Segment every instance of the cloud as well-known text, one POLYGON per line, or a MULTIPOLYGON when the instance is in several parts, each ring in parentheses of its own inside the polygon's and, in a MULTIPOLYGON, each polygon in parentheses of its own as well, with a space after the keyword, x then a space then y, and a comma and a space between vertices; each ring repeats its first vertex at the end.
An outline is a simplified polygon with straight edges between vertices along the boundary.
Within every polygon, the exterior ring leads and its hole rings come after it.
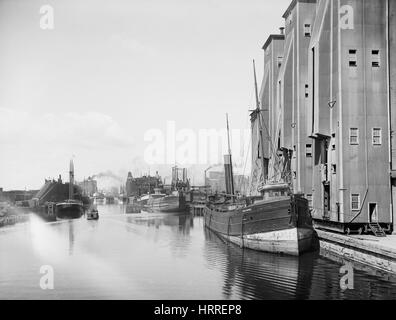
POLYGON ((72 113, 55 114, 51 113, 45 114, 37 114, 4 108, 0 108, 0 142, 2 145, 17 144, 21 146, 28 144, 44 145, 59 144, 76 147, 91 148, 102 147, 110 147, 114 148, 129 147, 133 146, 134 142, 128 133, 111 117, 105 114, 94 112, 72 113))

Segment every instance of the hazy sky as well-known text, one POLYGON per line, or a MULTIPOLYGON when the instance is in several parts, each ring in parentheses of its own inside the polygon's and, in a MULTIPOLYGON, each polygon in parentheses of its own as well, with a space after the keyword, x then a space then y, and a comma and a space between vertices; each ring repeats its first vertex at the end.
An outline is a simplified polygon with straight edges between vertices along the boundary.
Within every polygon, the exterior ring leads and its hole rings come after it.
POLYGON ((261 48, 270 33, 278 33, 278 28, 284 23, 281 17, 291 0, 193 0, 57 0, 53 1, 19 0, 0 0, 0 188, 40 188, 45 177, 67 176, 69 159, 74 155, 77 180, 104 171, 111 170, 119 174, 131 171, 135 174, 148 171, 149 166, 144 164, 143 154, 147 147, 144 136, 150 129, 159 129, 166 133, 167 121, 175 121, 176 130, 185 129, 198 130, 224 127, 225 113, 229 113, 232 129, 249 129, 249 111, 254 103, 251 59, 257 59, 259 80, 262 75, 263 55, 261 48), (40 29, 40 7, 47 4, 54 8, 54 30, 40 29))

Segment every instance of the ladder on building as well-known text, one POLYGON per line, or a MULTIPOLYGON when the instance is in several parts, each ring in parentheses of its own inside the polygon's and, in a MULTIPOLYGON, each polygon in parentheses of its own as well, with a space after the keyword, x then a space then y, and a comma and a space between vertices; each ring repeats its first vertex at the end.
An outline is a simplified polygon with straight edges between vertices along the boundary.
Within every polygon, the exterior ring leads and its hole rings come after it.
POLYGON ((379 224, 380 223, 370 223, 369 226, 371 230, 376 237, 386 237, 386 234, 382 228, 379 224))

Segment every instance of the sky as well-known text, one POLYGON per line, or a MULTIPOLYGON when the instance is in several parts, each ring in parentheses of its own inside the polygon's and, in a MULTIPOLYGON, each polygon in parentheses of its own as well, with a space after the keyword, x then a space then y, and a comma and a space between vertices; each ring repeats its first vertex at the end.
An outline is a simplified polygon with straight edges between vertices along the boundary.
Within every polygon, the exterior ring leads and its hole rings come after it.
MULTIPOLYGON (((123 178, 129 170, 135 175, 159 171, 162 176, 169 174, 169 166, 175 164, 191 166, 201 155, 200 170, 222 160, 205 159, 199 145, 200 133, 211 129, 225 130, 225 114, 229 113, 233 150, 240 134, 249 130, 249 110, 255 107, 252 59, 256 59, 259 80, 263 73, 263 45, 269 34, 278 33, 283 23, 282 15, 291 0, 193 0, 0 0, 0 187, 6 189, 39 189, 46 178, 67 177, 69 160, 73 157, 75 164, 75 176, 78 181, 101 172, 111 171, 123 178), (43 29, 41 24, 47 12, 39 12, 43 5, 50 5, 53 10, 53 29, 43 29), (186 150, 190 160, 185 163, 176 154, 185 155, 186 150), (147 156, 153 149, 157 150, 154 157, 147 156), (176 157, 169 157, 169 150, 174 150, 176 157)), ((236 160, 246 172, 248 143, 244 134, 239 144, 242 149, 237 151, 236 160)), ((199 184, 202 173, 192 169, 193 181, 199 184)), ((228 146, 221 144, 221 152, 226 151, 228 146)))

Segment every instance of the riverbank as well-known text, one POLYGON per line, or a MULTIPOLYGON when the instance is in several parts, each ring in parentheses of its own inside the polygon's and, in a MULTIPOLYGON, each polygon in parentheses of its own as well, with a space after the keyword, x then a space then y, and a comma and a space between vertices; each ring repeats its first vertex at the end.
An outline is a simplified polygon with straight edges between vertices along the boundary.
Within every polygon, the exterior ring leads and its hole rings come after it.
POLYGON ((391 273, 396 275, 396 235, 391 235, 384 238, 380 238, 368 235, 350 236, 330 232, 317 229, 321 249, 330 252, 348 260, 357 262, 361 264, 369 266, 385 272, 391 273))

